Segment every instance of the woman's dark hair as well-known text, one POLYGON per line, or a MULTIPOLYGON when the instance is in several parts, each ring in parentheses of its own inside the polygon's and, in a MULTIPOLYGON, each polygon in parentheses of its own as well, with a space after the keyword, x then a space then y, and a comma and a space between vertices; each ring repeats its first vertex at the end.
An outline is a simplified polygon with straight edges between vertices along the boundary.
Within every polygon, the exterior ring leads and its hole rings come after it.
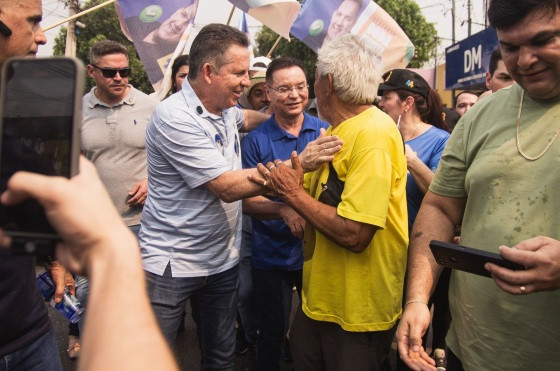
POLYGON ((427 99, 422 96, 422 95, 405 90, 396 90, 400 100, 404 100, 410 96, 414 98, 415 105, 422 121, 432 125, 440 129, 448 131, 447 125, 445 123, 443 115, 442 102, 440 96, 434 89, 430 89, 427 99))
POLYGON ((177 57, 174 61, 172 68, 171 83, 172 81, 172 89, 175 93, 177 90, 175 79, 178 72, 181 67, 185 66, 189 66, 189 56, 188 54, 186 55, 182 55, 177 57))

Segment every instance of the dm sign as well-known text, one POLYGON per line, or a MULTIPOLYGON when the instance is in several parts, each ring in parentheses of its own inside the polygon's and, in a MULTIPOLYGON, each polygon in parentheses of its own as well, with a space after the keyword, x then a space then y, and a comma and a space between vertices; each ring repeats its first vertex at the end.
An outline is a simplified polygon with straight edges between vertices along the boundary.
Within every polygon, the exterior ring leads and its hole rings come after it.
POLYGON ((496 31, 492 28, 488 28, 446 48, 446 89, 463 89, 473 85, 480 84, 485 82, 485 74, 487 70, 492 52, 499 46, 496 31))

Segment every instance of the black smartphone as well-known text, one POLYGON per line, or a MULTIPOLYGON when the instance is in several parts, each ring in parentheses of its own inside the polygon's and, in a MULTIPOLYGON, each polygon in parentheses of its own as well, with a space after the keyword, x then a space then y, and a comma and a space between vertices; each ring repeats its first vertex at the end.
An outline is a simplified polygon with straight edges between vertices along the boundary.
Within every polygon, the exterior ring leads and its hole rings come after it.
MULTIPOLYGON (((0 192, 4 192, 11 176, 18 171, 28 171, 53 176, 63 176, 69 178, 78 173, 79 151, 79 127, 81 120, 81 104, 85 78, 83 65, 80 61, 70 58, 42 58, 32 59, 14 58, 5 62, 1 73, 0 90, 0 192)), ((0 226, 5 234, 12 237, 11 252, 16 253, 46 255, 53 255, 58 236, 48 221, 41 205, 34 200, 29 199, 17 205, 11 206, 0 205, 0 226)))
POLYGON ((527 269, 523 266, 505 259, 499 254, 441 241, 433 240, 430 243, 430 249, 438 264, 448 268, 456 269, 488 277, 491 277, 490 272, 484 268, 485 263, 493 263, 512 270, 522 270, 527 269))

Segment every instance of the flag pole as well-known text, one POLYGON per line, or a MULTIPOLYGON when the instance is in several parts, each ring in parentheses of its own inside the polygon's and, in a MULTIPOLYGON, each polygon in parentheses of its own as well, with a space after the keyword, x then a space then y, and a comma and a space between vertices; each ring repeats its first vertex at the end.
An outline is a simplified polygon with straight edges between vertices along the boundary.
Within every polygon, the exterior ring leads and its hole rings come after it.
POLYGON ((232 18, 233 14, 235 10, 235 5, 233 5, 229 14, 226 25, 229 25, 232 18))
POLYGON ((268 53, 267 53, 266 57, 270 59, 273 52, 275 50, 279 43, 282 37, 283 36, 279 36, 268 53))
POLYGON ((61 21, 55 23, 47 27, 43 28, 43 31, 46 31, 72 20, 80 17, 91 12, 108 5, 113 3, 117 0, 109 0, 105 2, 97 5, 93 7, 76 14, 61 21))

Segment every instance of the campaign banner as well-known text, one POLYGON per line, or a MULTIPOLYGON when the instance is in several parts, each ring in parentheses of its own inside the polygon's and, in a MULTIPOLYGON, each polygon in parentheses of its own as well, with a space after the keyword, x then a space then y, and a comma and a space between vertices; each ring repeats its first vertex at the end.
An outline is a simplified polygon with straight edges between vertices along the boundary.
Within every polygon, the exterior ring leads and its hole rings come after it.
POLYGON ((290 28, 298 15, 301 6, 297 0, 229 0, 229 2, 239 9, 256 19, 280 35, 289 40, 289 36, 290 28))
POLYGON ((493 51, 499 47, 496 31, 492 28, 488 28, 477 33, 446 48, 446 80, 445 85, 447 90, 456 89, 462 89, 472 87, 473 85, 483 87, 485 82, 486 74, 490 60, 493 51))
POLYGON ((320 49, 324 42, 341 36, 350 33, 360 36, 364 40, 374 49, 379 61, 383 64, 383 72, 395 68, 405 68, 413 57, 415 48, 404 32, 391 16, 373 1, 353 0, 305 0, 302 4, 300 12, 291 29, 290 33, 316 52, 320 49))
POLYGON ((253 59, 254 57, 253 47, 252 43, 252 39, 249 30, 246 17, 246 13, 244 12, 243 11, 239 24, 238 29, 244 33, 245 33, 249 41, 249 45, 248 47, 250 55, 250 58, 253 59))
POLYGON ((170 65, 176 56, 182 54, 184 48, 194 21, 199 0, 118 0, 115 4, 122 30, 127 37, 132 40, 147 73, 149 80, 156 91, 160 90, 166 70, 170 70, 170 65))

